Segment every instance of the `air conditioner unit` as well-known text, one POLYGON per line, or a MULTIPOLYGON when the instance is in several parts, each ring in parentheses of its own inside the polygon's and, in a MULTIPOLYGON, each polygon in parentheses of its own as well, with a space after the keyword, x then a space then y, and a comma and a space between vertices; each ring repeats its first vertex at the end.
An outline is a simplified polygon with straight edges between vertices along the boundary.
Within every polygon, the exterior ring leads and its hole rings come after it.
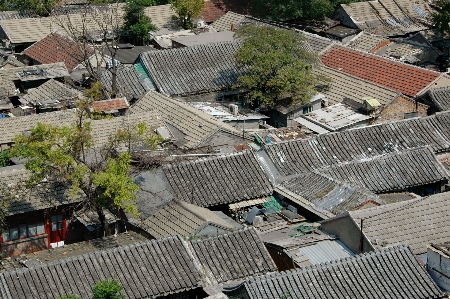
POLYGON ((234 104, 230 104, 229 107, 230 112, 235 116, 239 115, 238 114, 238 106, 234 104))

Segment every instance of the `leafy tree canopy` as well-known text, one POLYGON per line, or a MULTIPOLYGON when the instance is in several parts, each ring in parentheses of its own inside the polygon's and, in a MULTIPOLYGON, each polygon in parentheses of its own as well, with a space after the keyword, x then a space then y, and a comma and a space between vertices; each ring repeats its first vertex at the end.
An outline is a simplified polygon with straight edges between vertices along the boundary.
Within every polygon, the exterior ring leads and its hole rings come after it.
POLYGON ((2 8, 4 10, 8 10, 29 11, 33 11, 39 15, 43 16, 47 16, 53 8, 57 5, 58 1, 56 0, 8 0, 0 2, 3 3, 2 8))
POLYGON ((302 103, 308 103, 310 99, 316 92, 314 88, 318 80, 325 80, 312 72, 312 66, 316 64, 318 60, 316 55, 307 51, 304 46, 305 41, 302 35, 292 30, 276 29, 266 26, 257 27, 253 25, 245 25, 236 32, 236 37, 245 40, 242 46, 235 55, 236 60, 243 74, 237 80, 235 87, 246 93, 246 99, 250 104, 258 100, 260 105, 271 107, 287 100, 290 104, 302 103))
POLYGON ((170 0, 171 7, 177 14, 184 28, 187 29, 193 28, 193 19, 200 17, 200 12, 204 7, 204 0, 170 0))
POLYGON ((450 34, 450 3, 444 0, 438 1, 439 11, 433 15, 434 20, 435 24, 440 31, 447 34, 450 34))
POLYGON ((327 17, 331 17, 336 7, 341 4, 346 4, 354 2, 361 2, 358 0, 274 0, 270 1, 260 0, 251 0, 252 6, 252 12, 255 16, 277 20, 321 20, 327 17))
POLYGON ((154 5, 157 3, 153 0, 128 0, 124 8, 125 12, 124 17, 124 29, 134 40, 134 44, 138 41, 145 43, 150 39, 149 31, 153 31, 157 30, 157 27, 151 23, 150 17, 146 16, 144 10, 148 6, 154 5))
POLYGON ((93 290, 93 294, 92 299, 121 299, 126 297, 120 293, 123 289, 119 281, 110 279, 106 279, 108 280, 98 282, 94 287, 93 290))

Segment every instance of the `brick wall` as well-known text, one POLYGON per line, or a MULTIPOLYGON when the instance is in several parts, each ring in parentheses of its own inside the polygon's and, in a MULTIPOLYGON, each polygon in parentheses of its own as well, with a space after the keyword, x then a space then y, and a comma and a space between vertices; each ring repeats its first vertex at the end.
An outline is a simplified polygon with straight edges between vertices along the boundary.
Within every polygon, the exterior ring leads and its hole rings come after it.
MULTIPOLYGON (((375 124, 390 122, 398 120, 403 120, 405 117, 405 113, 410 113, 415 111, 416 104, 414 100, 408 98, 403 96, 400 96, 392 102, 385 107, 382 111, 379 117, 375 120, 375 124)), ((428 106, 418 102, 418 111, 421 117, 427 116, 428 106)))
POLYGON ((1 251, 4 256, 8 257, 12 257, 17 256, 22 254, 26 254, 47 249, 47 234, 41 235, 25 239, 21 239, 13 241, 2 243, 0 245, 1 251))

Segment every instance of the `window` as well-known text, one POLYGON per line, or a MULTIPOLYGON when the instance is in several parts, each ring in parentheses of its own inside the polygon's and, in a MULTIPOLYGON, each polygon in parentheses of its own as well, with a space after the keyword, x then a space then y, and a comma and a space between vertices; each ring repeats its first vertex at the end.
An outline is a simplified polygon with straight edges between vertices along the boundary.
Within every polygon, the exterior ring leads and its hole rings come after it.
POLYGON ((54 231, 58 230, 63 229, 63 216, 61 215, 56 215, 58 216, 53 216, 51 217, 52 227, 52 231, 54 231))
POLYGON ((22 239, 34 236, 43 234, 45 233, 44 224, 45 223, 36 223, 38 224, 25 225, 21 225, 17 228, 13 228, 7 229, 2 233, 2 240, 3 242, 16 240, 17 239, 22 239))

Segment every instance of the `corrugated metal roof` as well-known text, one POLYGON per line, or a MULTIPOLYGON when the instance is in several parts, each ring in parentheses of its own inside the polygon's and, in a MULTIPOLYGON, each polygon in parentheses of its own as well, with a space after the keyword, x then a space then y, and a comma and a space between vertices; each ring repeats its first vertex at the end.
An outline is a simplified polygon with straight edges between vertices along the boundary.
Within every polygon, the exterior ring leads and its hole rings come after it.
POLYGON ((307 256, 309 260, 313 265, 331 261, 337 260, 348 257, 354 256, 354 253, 348 248, 339 240, 325 240, 310 246, 302 247, 296 250, 307 256))

